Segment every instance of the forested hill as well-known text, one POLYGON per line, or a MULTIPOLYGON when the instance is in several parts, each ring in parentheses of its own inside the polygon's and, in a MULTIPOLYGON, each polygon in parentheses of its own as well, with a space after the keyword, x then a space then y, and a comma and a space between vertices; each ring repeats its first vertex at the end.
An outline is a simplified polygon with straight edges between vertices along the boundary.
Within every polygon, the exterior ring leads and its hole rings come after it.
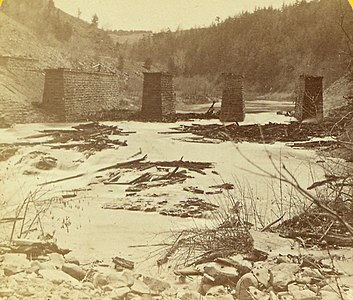
POLYGON ((136 43, 132 51, 132 57, 142 61, 147 59, 167 67, 170 72, 183 77, 202 76, 212 81, 222 72, 230 71, 244 74, 250 87, 255 91, 263 93, 274 91, 287 91, 293 89, 295 81, 298 75, 303 73, 324 75, 326 87, 346 72, 349 58, 347 39, 340 25, 343 16, 343 25, 348 34, 353 38, 353 11, 347 0, 317 0, 308 2, 304 1, 298 1, 292 5, 284 6, 280 9, 266 8, 257 9, 252 13, 245 12, 239 15, 214 24, 208 28, 199 28, 174 32, 167 31, 148 36, 136 43))

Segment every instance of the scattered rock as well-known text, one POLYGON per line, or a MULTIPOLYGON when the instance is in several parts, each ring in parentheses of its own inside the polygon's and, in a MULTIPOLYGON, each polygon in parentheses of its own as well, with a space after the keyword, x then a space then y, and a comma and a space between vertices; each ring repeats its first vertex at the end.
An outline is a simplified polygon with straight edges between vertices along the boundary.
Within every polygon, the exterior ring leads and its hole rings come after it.
POLYGON ((204 267, 204 276, 207 275, 207 278, 211 280, 213 283, 213 285, 234 285, 234 287, 239 279, 239 275, 238 270, 234 267, 225 266, 218 263, 211 263, 204 267))
POLYGON ((148 295, 150 297, 146 298, 148 297, 142 297, 139 295, 137 295, 133 293, 128 293, 125 298, 127 300, 142 300, 142 299, 146 300, 144 299, 148 300, 146 299, 150 300, 154 300, 153 297, 148 295))
POLYGON ((31 266, 28 270, 29 273, 36 273, 41 269, 42 269, 41 263, 38 261, 33 261, 31 262, 31 266))
POLYGON ((247 300, 253 300, 251 296, 248 291, 249 287, 254 287, 258 288, 258 282, 256 278, 253 274, 249 273, 244 275, 243 275, 238 282, 236 286, 235 293, 235 294, 238 299, 247 300))
POLYGON ((269 300, 270 298, 269 294, 267 294, 254 287, 249 287, 249 293, 251 297, 251 299, 256 300, 269 300))
POLYGON ((100 273, 96 273, 95 275, 94 273, 93 280, 93 285, 96 287, 102 287, 109 284, 109 283, 106 276, 100 273))
POLYGON ((131 287, 131 291, 135 293, 140 295, 143 294, 150 294, 151 292, 150 288, 143 282, 140 280, 135 280, 133 285, 131 287))
POLYGON ((62 266, 62 271, 66 273, 76 279, 80 281, 84 279, 86 274, 86 272, 81 268, 77 265, 75 264, 67 263, 62 266))
POLYGON ((294 297, 287 292, 280 292, 276 295, 278 296, 280 300, 295 300, 294 297))
POLYGON ((299 270, 299 266, 295 264, 285 263, 281 263, 281 264, 274 266, 271 270, 270 268, 271 278, 271 284, 275 291, 283 291, 287 290, 288 283, 295 282, 295 275, 299 270))
POLYGON ((116 288, 127 287, 128 285, 127 281, 126 280, 122 275, 123 274, 117 273, 113 273, 106 276, 106 279, 108 283, 116 288))
POLYGON ((339 294, 335 292, 331 291, 320 291, 320 296, 322 300, 342 300, 339 294))
POLYGON ((324 279, 324 277, 320 272, 319 270, 306 267, 304 267, 301 274, 304 277, 309 277, 321 279, 324 279))
POLYGON ((293 290, 289 292, 293 297, 296 300, 317 300, 318 298, 315 293, 310 290, 293 290))
POLYGON ((30 263, 28 259, 26 254, 18 254, 12 253, 8 253, 4 255, 3 265, 6 266, 13 266, 20 270, 24 270, 25 269, 30 268, 30 263))
POLYGON ((192 291, 186 291, 188 292, 184 292, 179 295, 178 293, 178 299, 185 300, 200 300, 202 299, 202 295, 196 292, 192 291))
POLYGON ((45 279, 52 282, 53 283, 58 285, 64 282, 72 284, 77 284, 78 282, 77 280, 62 271, 58 270, 39 270, 39 272, 38 273, 45 279))
POLYGON ((228 294, 228 293, 224 287, 225 286, 216 286, 211 288, 210 288, 206 294, 206 296, 211 296, 218 297, 223 296, 228 294))
POLYGON ((168 289, 171 287, 169 283, 162 281, 158 279, 146 276, 143 277, 143 282, 147 285, 153 294, 159 294, 168 289))
POLYGON ((131 287, 134 283, 134 275, 133 277, 134 273, 131 271, 126 269, 122 272, 121 276, 123 280, 126 284, 127 286, 131 287))
POLYGON ((270 300, 279 300, 279 299, 276 294, 272 291, 269 292, 270 300))
POLYGON ((110 296, 112 300, 124 300, 126 295, 130 292, 130 288, 126 287, 121 287, 123 288, 114 289, 110 296))
POLYGON ((56 267, 57 269, 61 269, 64 264, 65 264, 65 260, 63 256, 63 255, 56 253, 50 253, 49 255, 48 253, 49 260, 50 258, 50 263, 56 267))
POLYGON ((76 264, 76 265, 80 266, 80 264, 79 260, 78 260, 75 258, 68 258, 70 259, 66 259, 66 263, 76 264))
POLYGON ((94 290, 95 288, 93 284, 94 283, 88 282, 84 282, 82 286, 87 288, 91 290, 94 290))
POLYGON ((5 266, 4 268, 3 266, 3 271, 5 276, 12 276, 18 273, 23 271, 23 270, 18 268, 15 266, 5 266))
POLYGON ((252 273, 256 278, 258 282, 266 287, 270 286, 269 285, 270 278, 270 274, 268 269, 261 265, 258 265, 252 269, 252 273))
POLYGON ((14 290, 7 288, 1 288, 0 291, 0 297, 8 297, 12 296, 15 292, 14 290))

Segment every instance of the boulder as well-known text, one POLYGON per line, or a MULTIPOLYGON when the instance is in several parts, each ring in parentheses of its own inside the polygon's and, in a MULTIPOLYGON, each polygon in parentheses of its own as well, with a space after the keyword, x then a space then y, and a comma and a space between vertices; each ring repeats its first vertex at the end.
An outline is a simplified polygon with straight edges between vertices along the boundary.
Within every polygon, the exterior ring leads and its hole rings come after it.
POLYGON ((290 291, 291 296, 292 295, 295 300, 316 300, 320 299, 316 296, 316 294, 310 290, 306 289, 307 290, 294 290, 290 291))
POLYGON ((80 264, 79 260, 75 258, 68 258, 67 260, 66 258, 66 263, 68 263, 75 264, 79 266, 80 264))
POLYGON ((287 292, 279 292, 277 295, 280 300, 294 300, 294 297, 290 294, 287 292))
POLYGON ((320 296, 322 300, 342 300, 340 296, 340 295, 335 292, 331 291, 320 291, 320 296))
POLYGON ((177 299, 184 300, 202 300, 203 298, 204 297, 200 294, 196 292, 192 291, 188 291, 178 294, 178 295, 177 299))
POLYGON ((279 300, 278 296, 272 291, 269 292, 270 300, 279 300))
POLYGON ((269 270, 272 271, 286 271, 287 273, 296 274, 300 269, 299 265, 298 265, 294 263, 281 263, 279 264, 274 266, 269 270))
POLYGON ((254 287, 250 286, 248 290, 249 290, 249 294, 250 294, 252 298, 250 299, 257 300, 268 300, 270 299, 270 295, 265 293, 254 287))
POLYGON ((48 253, 49 260, 50 258, 50 263, 56 267, 57 269, 61 269, 64 264, 65 264, 65 260, 63 256, 63 255, 56 253, 50 253, 49 255, 48 253))
POLYGON ((85 282, 81 285, 85 288, 87 288, 91 290, 94 290, 95 288, 93 284, 94 283, 89 282, 85 282))
POLYGON ((223 296, 228 294, 228 293, 224 286, 215 286, 211 288, 210 288, 206 294, 206 296, 211 296, 218 297, 223 296))
POLYGON ((121 275, 122 279, 126 284, 126 285, 130 287, 131 286, 134 284, 134 274, 131 270, 125 269, 122 273, 121 275))
POLYGON ((114 289, 110 295, 111 299, 114 300, 124 300, 126 295, 130 292, 130 288, 126 287, 120 287, 122 288, 114 289))
POLYGON ((131 287, 131 291, 135 293, 140 295, 143 294, 150 294, 151 292, 150 288, 143 282, 140 280, 135 280, 133 285, 131 287))
POLYGON ((301 274, 303 278, 304 277, 309 277, 319 279, 324 279, 324 277, 320 272, 319 270, 306 267, 304 267, 301 274))
POLYGON ((288 292, 291 293, 295 291, 301 290, 302 288, 302 287, 297 285, 296 283, 291 283, 293 284, 289 284, 287 288, 288 288, 288 292))
POLYGON ((2 263, 5 275, 7 276, 11 276, 18 273, 22 272, 25 270, 30 268, 32 266, 27 258, 26 254, 25 254, 6 253, 3 257, 3 263, 2 263))
POLYGON ((40 269, 53 270, 61 270, 62 266, 62 265, 60 266, 55 263, 54 263, 50 261, 44 261, 46 262, 41 262, 40 265, 40 269))
POLYGON ((11 266, 5 266, 3 267, 3 271, 5 276, 12 276, 18 273, 23 271, 23 269, 21 269, 15 266, 13 266, 9 265, 11 266))
POLYGON ((107 281, 107 276, 104 276, 106 275, 99 273, 95 273, 97 274, 94 274, 92 282, 93 282, 93 284, 96 288, 98 287, 102 287, 109 284, 108 279, 107 281))
POLYGON ((212 281, 214 285, 234 285, 234 287, 239 279, 239 273, 237 269, 235 267, 225 266, 221 264, 217 263, 211 263, 204 267, 204 275, 206 275, 212 281))
POLYGON ((21 285, 23 286, 19 286, 16 290, 16 294, 21 296, 26 299, 27 298, 32 296, 36 294, 37 291, 36 290, 33 286, 26 287, 26 285, 21 285))
POLYGON ((29 273, 37 273, 41 268, 42 270, 41 263, 38 261, 32 261, 31 263, 31 267, 26 271, 29 273))
POLYGON ((15 292, 14 290, 7 288, 0 288, 0 297, 11 297, 15 292))
POLYGON ((295 281, 295 274, 299 271, 300 267, 296 264, 286 263, 282 263, 277 265, 270 269, 271 277, 271 278, 270 282, 275 291, 286 291, 287 289, 288 284, 289 284, 295 281))
POLYGON ((143 282, 147 285, 153 294, 159 294, 168 289, 171 287, 169 283, 168 283, 152 277, 144 276, 143 278, 143 282))
POLYGON ((106 279, 108 283, 116 288, 127 287, 128 285, 127 281, 125 279, 122 275, 121 273, 111 273, 113 274, 108 274, 106 277, 106 279))
POLYGON ((270 286, 269 285, 270 277, 269 269, 261 265, 258 265, 254 267, 251 272, 256 278, 258 282, 266 287, 270 286))
POLYGON ((217 262, 227 266, 231 266, 236 268, 240 276, 241 276, 251 271, 252 267, 252 263, 249 261, 244 259, 242 255, 239 254, 228 258, 217 258, 216 261, 217 262))
POLYGON ((207 296, 201 299, 206 300, 234 300, 234 298, 231 294, 227 294, 227 295, 220 296, 214 297, 216 296, 207 296))
POLYGON ((66 273, 76 279, 80 281, 81 281, 85 278, 86 274, 86 272, 76 264, 67 263, 62 266, 62 271, 66 273))
POLYGON ((248 274, 243 275, 238 282, 236 286, 235 293, 235 294, 238 299, 247 300, 253 300, 250 294, 249 293, 249 287, 253 287, 258 288, 258 282, 256 278, 252 273, 248 273, 248 274))
POLYGON ((281 271, 271 271, 271 284, 275 291, 285 291, 290 283, 295 281, 295 276, 294 278, 293 274, 281 271))
MULTIPOLYGON (((133 293, 129 293, 125 296, 125 300, 139 300, 146 299, 144 298, 139 295, 137 295, 133 293)), ((153 300, 153 296, 152 298, 149 299, 153 300)), ((147 297, 146 300, 148 299, 147 297)))
POLYGON ((76 279, 67 274, 62 271, 58 270, 39 270, 39 275, 40 275, 45 279, 55 284, 61 284, 64 282, 71 284, 77 284, 78 282, 76 279))
POLYGON ((229 300, 227 299, 232 300, 234 299, 232 295, 228 293, 228 291, 222 286, 215 286, 211 288, 210 288, 206 295, 205 300, 229 300))

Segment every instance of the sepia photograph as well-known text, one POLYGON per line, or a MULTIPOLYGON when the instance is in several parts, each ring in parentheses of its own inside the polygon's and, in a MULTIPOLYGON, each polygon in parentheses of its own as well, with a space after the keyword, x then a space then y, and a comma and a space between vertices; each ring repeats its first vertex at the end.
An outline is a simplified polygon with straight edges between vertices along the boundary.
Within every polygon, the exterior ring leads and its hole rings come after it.
POLYGON ((0 300, 353 300, 353 0, 0 0, 0 300))

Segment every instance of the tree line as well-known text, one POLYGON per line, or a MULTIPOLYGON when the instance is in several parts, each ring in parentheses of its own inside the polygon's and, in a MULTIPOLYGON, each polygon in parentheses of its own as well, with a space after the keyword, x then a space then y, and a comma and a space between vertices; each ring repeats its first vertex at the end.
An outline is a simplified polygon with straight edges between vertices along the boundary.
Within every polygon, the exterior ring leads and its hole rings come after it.
POLYGON ((264 93, 275 91, 284 91, 293 89, 297 77, 304 73, 324 76, 326 85, 341 77, 347 70, 350 59, 347 37, 342 28, 353 38, 353 11, 346 0, 315 0, 313 1, 297 1, 290 5, 283 5, 279 10, 272 7, 258 8, 252 13, 245 12, 222 21, 218 20, 208 28, 194 28, 189 30, 165 31, 146 36, 133 45, 130 50, 131 58, 141 61, 151 60, 154 64, 162 66, 170 72, 180 77, 190 78, 196 76, 202 76, 212 82, 221 72, 231 72, 243 74, 253 91, 264 93))

